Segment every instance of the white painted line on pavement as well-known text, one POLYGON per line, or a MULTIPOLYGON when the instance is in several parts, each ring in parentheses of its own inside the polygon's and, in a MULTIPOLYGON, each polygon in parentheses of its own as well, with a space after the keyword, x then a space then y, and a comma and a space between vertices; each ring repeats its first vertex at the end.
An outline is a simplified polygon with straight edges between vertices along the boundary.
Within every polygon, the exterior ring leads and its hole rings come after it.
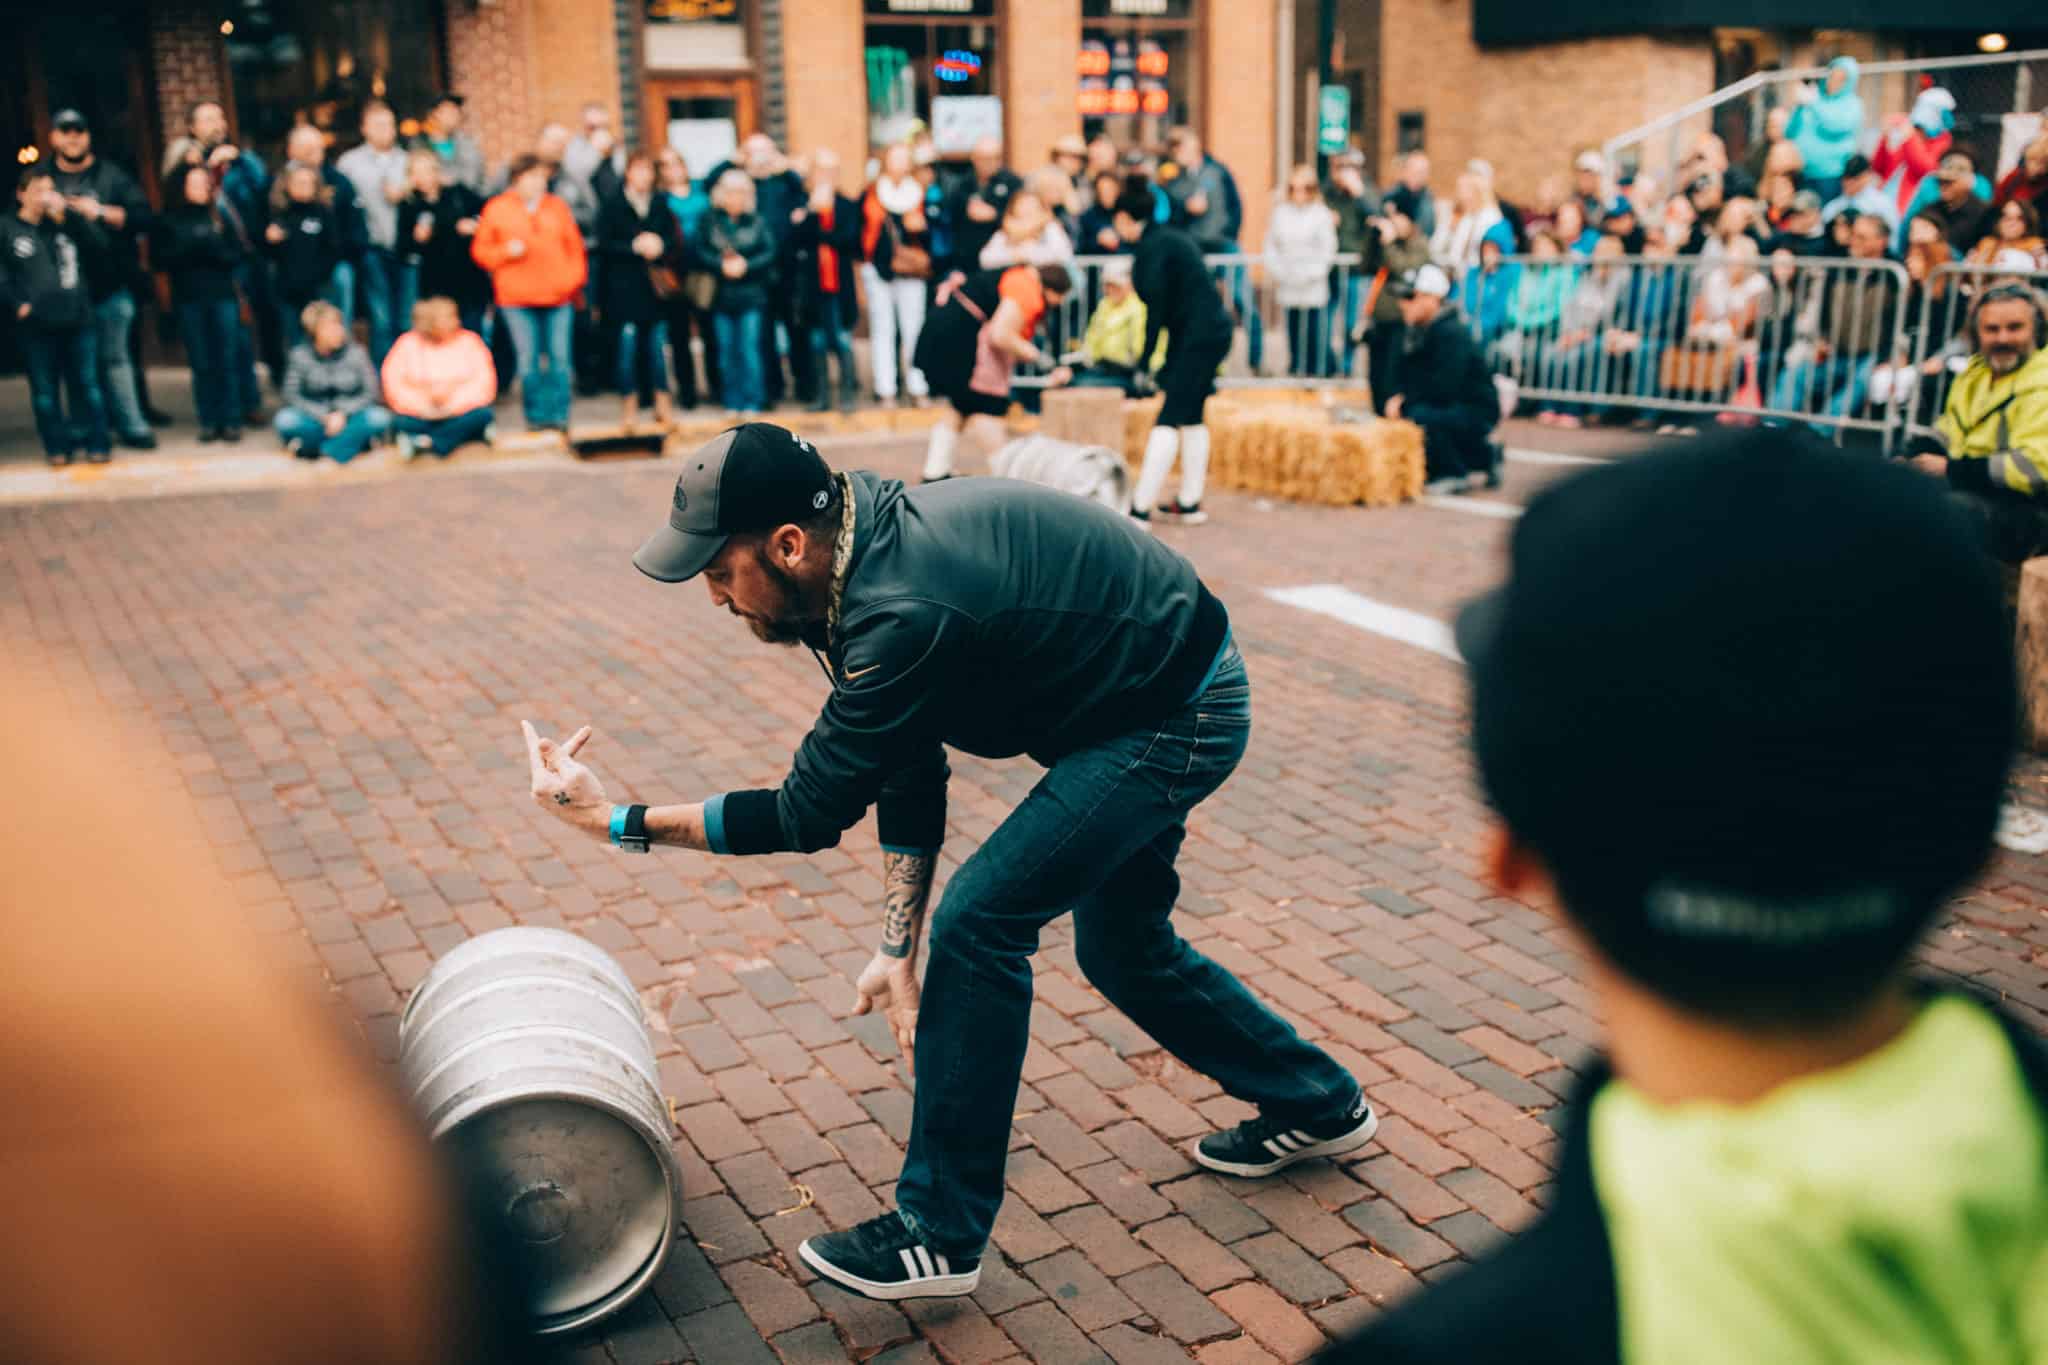
POLYGON ((1438 509, 1502 519, 1514 519, 1522 515, 1523 509, 1520 505, 1493 500, 1477 499, 1464 496, 1424 495, 1416 500, 1422 505, 1438 509))
POLYGON ((1284 604, 1315 612, 1396 641, 1430 651, 1455 662, 1463 661, 1454 644, 1451 628, 1441 620, 1413 611, 1383 603, 1336 585, 1320 584, 1293 588, 1265 590, 1268 597, 1284 604))
POLYGON ((1521 448, 1506 448, 1505 454, 1508 461, 1536 465, 1598 465, 1612 462, 1602 458, 1521 448))

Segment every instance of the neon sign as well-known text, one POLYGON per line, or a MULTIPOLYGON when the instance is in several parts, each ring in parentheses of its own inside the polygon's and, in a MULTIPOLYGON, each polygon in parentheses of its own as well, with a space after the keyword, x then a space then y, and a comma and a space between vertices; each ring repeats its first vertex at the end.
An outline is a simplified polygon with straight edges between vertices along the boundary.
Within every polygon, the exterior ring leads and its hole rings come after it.
POLYGON ((934 74, 941 82, 960 83, 971 81, 980 74, 983 68, 983 61, 977 53, 967 50, 946 50, 934 65, 934 74))

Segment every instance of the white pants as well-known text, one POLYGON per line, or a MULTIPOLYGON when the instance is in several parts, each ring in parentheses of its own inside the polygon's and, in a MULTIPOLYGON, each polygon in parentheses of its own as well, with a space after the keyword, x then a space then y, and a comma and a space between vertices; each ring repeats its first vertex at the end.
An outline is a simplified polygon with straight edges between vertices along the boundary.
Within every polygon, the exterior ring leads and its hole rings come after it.
MULTIPOLYGON (((884 280, 873 264, 862 265, 869 312, 872 367, 877 397, 887 399, 897 396, 899 370, 914 353, 924 321, 926 302, 926 282, 922 280, 884 280)), ((923 372, 910 365, 905 382, 909 394, 923 397, 929 392, 923 372)))

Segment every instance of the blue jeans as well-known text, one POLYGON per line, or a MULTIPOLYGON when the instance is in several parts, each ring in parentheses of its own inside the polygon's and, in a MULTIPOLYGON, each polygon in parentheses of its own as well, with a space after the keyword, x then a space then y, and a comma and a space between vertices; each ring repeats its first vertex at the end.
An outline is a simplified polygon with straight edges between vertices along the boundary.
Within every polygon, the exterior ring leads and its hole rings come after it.
POLYGON ((550 308, 510 307, 500 309, 517 351, 522 408, 529 428, 568 428, 571 399, 571 333, 574 311, 567 303, 550 308))
POLYGON ((665 321, 657 320, 645 323, 627 322, 621 324, 618 332, 615 378, 616 387, 622 395, 635 395, 642 404, 651 403, 656 392, 666 392, 668 378, 666 352, 669 331, 665 321))
POLYGON ((494 418, 493 408, 485 406, 441 419, 430 419, 398 414, 392 417, 392 428, 398 432, 424 438, 435 455, 445 457, 461 445, 481 439, 494 418))
POLYGON ((128 289, 119 289, 94 306, 98 356, 98 374, 109 425, 123 437, 134 439, 152 434, 142 410, 134 363, 130 353, 130 334, 138 311, 135 297, 128 289))
POLYGON ((110 448, 106 413, 98 381, 99 359, 97 330, 92 324, 63 328, 19 327, 17 331, 30 383, 32 412, 45 454, 69 456, 80 444, 88 454, 106 454, 110 448), (68 420, 64 399, 69 396, 68 420))
POLYGON ((850 402, 857 385, 857 367, 850 334, 844 324, 837 296, 828 296, 819 302, 816 318, 808 333, 813 359, 813 367, 821 401, 830 399, 832 391, 828 357, 837 357, 841 387, 850 402))
POLYGON ((1289 347, 1289 375, 1297 377, 1325 377, 1336 374, 1336 361, 1330 347, 1328 333, 1329 317, 1327 308, 1307 308, 1287 307, 1284 311, 1289 347))
POLYGON ((253 365, 246 329, 241 325, 238 302, 232 298, 218 301, 179 304, 176 309, 181 337, 191 370, 199 426, 203 431, 240 427, 246 397, 239 377, 253 365))
POLYGON ((896 1199, 907 1222, 934 1249, 967 1258, 981 1253, 1003 1197, 1006 1151, 1028 1037, 1033 955, 1043 926, 1071 910, 1079 965, 1092 985, 1183 1063, 1217 1081, 1226 1092, 1281 1120, 1316 1123, 1350 1108, 1360 1086, 1334 1059, 1307 1042, 1230 974, 1179 938, 1169 920, 1181 886, 1174 868, 1189 811, 1223 784, 1244 753, 1251 725, 1249 683, 1236 647, 1227 644, 1221 664, 1199 696, 1165 719, 1058 758, 1022 802, 951 878, 930 924, 927 973, 915 1041, 917 1068, 913 1123, 896 1199))
POLYGON ((762 350, 764 310, 756 309, 742 312, 714 312, 713 317, 715 344, 718 351, 723 404, 730 410, 740 413, 760 413, 765 407, 766 397, 762 350))
MULTIPOLYGON (((1822 413, 1836 417, 1852 414, 1864 405, 1876 356, 1849 357, 1837 354, 1823 363, 1808 359, 1785 367, 1771 391, 1768 407, 1784 411, 1822 413)), ((1835 429, 1828 424, 1808 424, 1817 435, 1828 437, 1835 429)))
POLYGON ((371 246, 365 250, 361 263, 361 293, 369 324, 370 356, 374 366, 380 367, 398 335, 409 327, 409 301, 406 296, 406 277, 411 273, 392 249, 371 246))
POLYGON ((273 420, 273 427, 284 444, 299 443, 303 454, 328 456, 338 463, 347 463, 375 440, 391 430, 392 418, 388 410, 376 405, 351 413, 341 431, 332 435, 327 434, 321 419, 294 408, 283 408, 273 420))

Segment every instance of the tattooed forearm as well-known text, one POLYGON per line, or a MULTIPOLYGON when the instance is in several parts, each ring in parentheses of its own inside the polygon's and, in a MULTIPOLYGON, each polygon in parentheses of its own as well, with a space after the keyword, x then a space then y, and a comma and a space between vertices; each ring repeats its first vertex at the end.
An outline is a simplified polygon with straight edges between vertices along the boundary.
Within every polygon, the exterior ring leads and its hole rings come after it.
POLYGON ((881 952, 891 957, 904 958, 910 956, 918 938, 930 891, 934 865, 933 855, 892 852, 883 854, 884 916, 881 952))

